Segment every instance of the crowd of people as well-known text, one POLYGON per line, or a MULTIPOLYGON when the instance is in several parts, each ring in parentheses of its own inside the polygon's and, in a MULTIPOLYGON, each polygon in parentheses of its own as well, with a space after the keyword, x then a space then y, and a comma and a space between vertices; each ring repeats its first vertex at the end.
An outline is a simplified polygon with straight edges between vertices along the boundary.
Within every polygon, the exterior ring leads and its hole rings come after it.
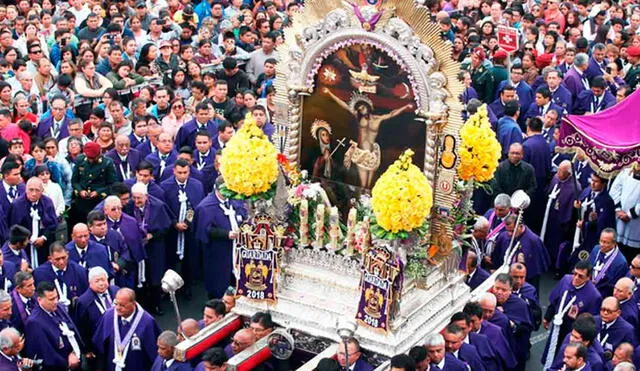
MULTIPOLYGON (((199 2, 171 0, 71 0, 67 2, 17 0, 0 4, 0 211, 0 364, 7 370, 42 366, 44 370, 91 369, 118 370, 224 370, 227 360, 267 335, 275 326, 268 313, 259 313, 229 341, 186 364, 173 359, 173 348, 182 339, 223 318, 233 305, 231 253, 238 226, 247 216, 243 203, 223 197, 218 169, 219 154, 250 112, 267 137, 274 138, 274 81, 283 31, 304 3, 297 0, 206 0, 199 2), (185 319, 178 332, 161 331, 153 316, 162 315, 160 281, 167 268, 177 269, 185 280, 184 296, 189 300, 194 280, 202 280, 210 300, 204 305, 203 320, 185 319)), ((640 167, 636 164, 610 181, 591 169, 586 154, 565 155, 554 152, 560 119, 567 114, 594 114, 614 106, 631 95, 640 80, 640 6, 628 1, 521 1, 425 0, 445 39, 452 41, 454 58, 464 66, 459 76, 466 88, 461 98, 469 115, 485 103, 504 155, 488 193, 485 187, 474 192, 474 206, 478 216, 465 258, 468 284, 474 290, 498 267, 510 264, 510 273, 498 275, 492 290, 454 315, 442 333, 429 335, 423 344, 391 359, 392 370, 522 370, 534 361, 544 370, 629 370, 640 365, 637 287, 640 277, 640 167), (497 27, 516 27, 521 48, 510 55, 498 47, 497 27), (550 330, 542 360, 529 360, 530 336, 540 326, 550 330), (551 272, 558 280, 545 310, 538 299, 540 277, 551 272), (533 199, 520 224, 509 195, 523 189, 533 199)), ((320 361, 318 369, 370 370, 356 339, 348 339, 333 358, 320 361)))

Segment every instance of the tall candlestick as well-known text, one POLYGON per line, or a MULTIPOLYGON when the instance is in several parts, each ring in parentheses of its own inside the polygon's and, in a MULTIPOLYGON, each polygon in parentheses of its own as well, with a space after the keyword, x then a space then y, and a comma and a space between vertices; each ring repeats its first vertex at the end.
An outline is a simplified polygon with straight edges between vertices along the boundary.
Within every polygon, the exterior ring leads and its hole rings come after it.
POLYGON ((330 210, 329 219, 329 228, 330 244, 330 248, 332 251, 336 251, 338 247, 338 240, 340 236, 339 223, 339 215, 337 207, 333 206, 330 210))
POLYGON ((316 211, 315 239, 314 246, 317 250, 318 249, 322 248, 324 244, 324 226, 325 208, 325 204, 318 204, 316 211))
POLYGON ((299 212, 300 222, 300 229, 299 227, 300 235, 299 242, 302 248, 309 245, 309 228, 308 199, 302 199, 300 206, 299 212))
POLYGON ((355 242, 356 225, 357 219, 357 211, 355 207, 352 207, 349 211, 347 221, 347 234, 345 243, 347 248, 347 255, 352 255, 354 250, 355 242))

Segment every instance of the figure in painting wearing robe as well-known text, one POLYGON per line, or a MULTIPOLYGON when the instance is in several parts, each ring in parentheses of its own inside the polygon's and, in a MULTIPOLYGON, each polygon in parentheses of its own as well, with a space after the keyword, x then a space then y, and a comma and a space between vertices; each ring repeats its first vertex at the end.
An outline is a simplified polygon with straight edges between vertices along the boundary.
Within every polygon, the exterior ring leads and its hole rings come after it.
POLYGON ((359 93, 353 93, 351 100, 347 103, 342 100, 334 94, 328 88, 324 88, 323 91, 342 108, 346 110, 354 116, 358 122, 358 142, 351 141, 350 147, 345 155, 344 165, 348 170, 353 162, 357 166, 360 182, 360 186, 364 188, 371 188, 373 181, 373 177, 380 164, 381 156, 381 152, 380 147, 376 140, 382 122, 398 116, 404 112, 413 109, 413 104, 407 104, 386 114, 378 115, 373 115, 373 103, 367 96, 359 93))

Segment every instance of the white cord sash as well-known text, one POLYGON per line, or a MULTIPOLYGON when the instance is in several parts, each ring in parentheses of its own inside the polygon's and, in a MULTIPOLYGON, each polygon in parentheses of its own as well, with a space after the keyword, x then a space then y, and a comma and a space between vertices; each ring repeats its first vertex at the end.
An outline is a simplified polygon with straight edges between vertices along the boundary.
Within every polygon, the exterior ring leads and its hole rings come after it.
POLYGON ((125 335, 124 340, 121 337, 118 320, 119 316, 115 310, 113 314, 114 338, 114 358, 112 361, 116 367, 115 368, 116 371, 122 371, 126 366, 126 362, 125 362, 129 349, 130 342, 133 335, 143 316, 143 308, 136 302, 137 313, 129 329, 125 335))
POLYGON ((544 242, 547 227, 550 210, 554 200, 555 200, 560 192, 559 184, 555 184, 549 196, 548 202, 547 203, 543 221, 542 228, 540 236, 541 240, 544 242))
POLYGON ((36 208, 31 208, 30 214, 32 222, 31 227, 31 239, 30 237, 31 246, 30 257, 33 270, 39 266, 38 261, 37 247, 33 243, 37 240, 39 236, 40 222, 41 218, 36 208))
POLYGON ((75 332, 71 330, 68 326, 66 322, 62 321, 61 321, 59 325, 59 329, 61 330, 62 335, 64 335, 68 340, 74 352, 79 359, 82 355, 80 348, 75 336, 75 332))
MULTIPOLYGON (((178 193, 178 199, 180 203, 180 207, 179 211, 178 220, 179 223, 183 223, 185 221, 187 212, 187 203, 188 199, 185 191, 179 190, 178 193)), ((183 231, 179 231, 177 238, 177 246, 176 253, 180 259, 178 260, 183 260, 184 256, 185 238, 185 234, 183 231)))
MULTIPOLYGON (((228 209, 225 205, 224 202, 220 202, 220 206, 226 216, 228 217, 232 231, 236 231, 239 229, 238 222, 236 218, 236 213, 232 205, 230 203, 228 209)), ((239 279, 239 273, 236 268, 237 254, 236 248, 237 242, 234 238, 233 243, 232 251, 233 271, 237 279, 239 279)))
POLYGON ((560 304, 555 315, 553 319, 552 325, 552 329, 548 351, 544 367, 545 370, 550 368, 553 363, 555 356, 558 340, 560 328, 562 325, 564 318, 564 316, 568 311, 576 300, 576 296, 573 296, 565 306, 565 304, 568 294, 568 290, 564 292, 560 302, 560 304))

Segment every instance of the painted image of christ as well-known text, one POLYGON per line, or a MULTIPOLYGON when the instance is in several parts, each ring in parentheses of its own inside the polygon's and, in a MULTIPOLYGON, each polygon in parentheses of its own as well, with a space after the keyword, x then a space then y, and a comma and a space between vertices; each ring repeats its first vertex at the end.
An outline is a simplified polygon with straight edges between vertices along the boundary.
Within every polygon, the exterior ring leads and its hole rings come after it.
POLYGON ((381 155, 380 146, 376 141, 382 123, 398 116, 404 112, 413 110, 413 104, 407 104, 388 113, 379 115, 373 114, 373 104, 369 98, 362 94, 354 92, 349 104, 345 102, 331 92, 329 88, 323 88, 323 92, 336 102, 340 107, 348 111, 356 119, 358 126, 358 135, 357 142, 350 140, 350 146, 345 155, 344 162, 344 166, 348 169, 355 163, 360 181, 360 186, 364 188, 371 188, 374 175, 380 165, 381 155))

